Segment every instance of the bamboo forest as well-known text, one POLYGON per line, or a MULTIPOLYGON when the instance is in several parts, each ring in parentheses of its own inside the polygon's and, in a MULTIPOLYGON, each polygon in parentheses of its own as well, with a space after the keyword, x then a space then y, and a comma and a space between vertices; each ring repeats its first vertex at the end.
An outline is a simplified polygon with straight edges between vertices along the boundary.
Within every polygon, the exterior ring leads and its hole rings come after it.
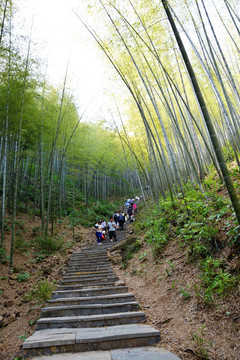
POLYGON ((145 322, 161 332, 161 341, 157 346, 173 353, 169 359, 239 360, 240 315, 239 310, 240 286, 240 0, 64 0, 44 2, 33 0, 0 0, 0 49, 1 53, 0 104, 0 192, 1 199, 0 292, 0 359, 24 359, 32 355, 24 347, 24 341, 33 333, 45 301, 49 301, 74 254, 90 246, 102 249, 112 242, 111 225, 103 244, 96 241, 96 224, 109 220, 116 213, 126 216, 122 228, 116 226, 117 243, 107 253, 120 280, 133 292, 146 316, 145 322), (128 211, 128 199, 137 204, 135 213, 128 211), (44 36, 52 38, 48 58, 44 36), (52 81, 51 73, 54 69, 57 80, 52 81), (51 57, 58 45, 61 52, 51 57), (76 52, 79 43, 85 47, 76 52), (76 63, 75 74, 70 67, 76 63), (52 27, 46 24, 49 17, 52 27))

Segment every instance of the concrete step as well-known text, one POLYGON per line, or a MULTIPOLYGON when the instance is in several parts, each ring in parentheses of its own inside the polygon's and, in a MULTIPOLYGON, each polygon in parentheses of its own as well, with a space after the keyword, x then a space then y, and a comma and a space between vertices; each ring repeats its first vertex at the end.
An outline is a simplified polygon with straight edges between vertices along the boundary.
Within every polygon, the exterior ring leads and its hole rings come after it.
POLYGON ((115 282, 111 282, 107 281, 108 282, 103 282, 96 284, 90 284, 92 285, 87 284, 83 284, 67 285, 59 285, 58 289, 57 289, 58 291, 65 290, 74 290, 86 288, 87 285, 89 289, 90 288, 96 288, 109 287, 113 287, 115 286, 115 282))
POLYGON ((77 256, 71 256, 68 261, 76 261, 86 259, 90 261, 94 260, 94 261, 98 259, 100 260, 105 259, 105 260, 107 259, 107 255, 108 249, 106 248, 104 249, 100 248, 104 251, 100 252, 100 251, 92 253, 82 253, 77 256))
POLYGON ((103 257, 105 258, 98 256, 100 257, 92 258, 88 257, 84 256, 85 257, 73 259, 69 260, 68 265, 73 265, 77 263, 88 263, 90 266, 90 264, 101 263, 108 263, 108 259, 107 257, 103 257))
POLYGON ((69 273, 69 274, 73 274, 77 272, 90 272, 107 271, 112 271, 112 267, 108 266, 109 267, 98 267, 100 266, 92 267, 87 267, 83 266, 85 267, 79 266, 81 267, 75 267, 67 269, 66 274, 69 273))
POLYGON ((83 270, 71 272, 66 272, 64 275, 64 277, 82 276, 87 276, 100 275, 104 275, 109 276, 107 275, 112 275, 114 274, 116 276, 112 269, 106 270, 97 270, 87 271, 83 269, 83 270))
POLYGON ((78 316, 46 318, 42 318, 38 320, 37 325, 37 330, 55 328, 78 328, 99 327, 114 326, 118 325, 127 324, 134 324, 139 323, 144 321, 145 317, 144 312, 124 312, 122 313, 106 314, 83 316, 78 316))
POLYGON ((77 316, 85 315, 108 314, 117 313, 121 312, 136 311, 138 310, 139 303, 135 301, 130 302, 110 304, 99 304, 77 305, 55 306, 42 308, 41 313, 41 317, 48 317, 77 316))
POLYGON ((75 276, 79 275, 80 276, 84 275, 103 274, 114 274, 113 270, 111 269, 105 269, 107 270, 103 269, 105 270, 93 270, 87 271, 83 270, 77 271, 67 271, 64 276, 75 276))
POLYGON ((75 273, 90 272, 88 273, 100 272, 104 272, 104 271, 108 272, 113 271, 112 267, 100 267, 96 266, 98 267, 75 267, 67 270, 65 274, 67 274, 69 273, 70 275, 75 273))
MULTIPOLYGON (((94 263, 90 260, 85 258, 85 259, 78 260, 72 261, 73 262, 69 264, 68 262, 68 266, 74 266, 77 264, 75 263, 80 263, 84 262, 84 261, 88 263, 89 266, 94 266, 95 266, 96 261, 94 264, 94 265, 92 264, 94 263)), ((110 264, 110 263, 104 260, 105 263, 101 266, 111 265, 110 264)))
MULTIPOLYGON (((97 242, 93 245, 87 248, 86 248, 80 252, 86 253, 99 252, 100 252, 107 248, 108 247, 112 245, 112 243, 108 241, 103 241, 102 244, 102 246, 98 246, 97 243, 97 242)), ((79 251, 78 254, 80 253, 79 251)))
POLYGON ((84 261, 80 262, 77 262, 73 263, 68 266, 69 269, 76 268, 80 269, 81 268, 92 268, 105 267, 109 267, 109 262, 104 262, 98 261, 100 262, 93 262, 84 261))
POLYGON ((95 249, 90 251, 86 252, 83 251, 77 254, 74 255, 76 256, 71 256, 69 260, 73 258, 74 259, 81 258, 85 256, 86 257, 89 259, 93 258, 102 257, 107 257, 107 253, 109 249, 112 246, 103 246, 103 243, 102 246, 95 246, 95 249))
POLYGON ((75 275, 71 274, 72 275, 66 274, 65 274, 63 278, 64 280, 68 279, 69 280, 74 279, 72 280, 79 279, 87 279, 92 280, 90 279, 106 278, 106 279, 110 277, 116 277, 115 273, 113 271, 105 272, 98 272, 94 271, 96 272, 90 273, 88 272, 87 274, 83 272, 84 273, 75 273, 75 275))
MULTIPOLYGON (((152 346, 145 347, 129 348, 119 349, 115 349, 107 351, 94 351, 79 353, 72 353, 56 354, 51 356, 51 360, 180 360, 180 358, 166 350, 158 347, 152 346)), ((32 358, 32 360, 49 360, 49 356, 41 356, 32 358)))
POLYGON ((57 306, 64 305, 62 306, 70 305, 91 304, 106 304, 113 303, 130 302, 135 300, 133 294, 131 293, 123 293, 125 294, 104 295, 97 296, 79 297, 51 299, 46 302, 46 305, 49 307, 53 306, 57 306))
POLYGON ((56 329, 38 330, 24 342, 23 346, 24 358, 28 358, 32 356, 45 355, 51 355, 56 353, 92 351, 141 346, 148 346, 160 341, 160 332, 150 326, 138 324, 133 324, 131 325, 126 325, 106 327, 94 328, 68 329, 69 328, 56 329))
POLYGON ((91 261, 102 260, 100 261, 104 261, 106 260, 107 262, 107 250, 108 252, 107 248, 103 255, 105 256, 101 256, 101 254, 96 254, 95 258, 90 255, 86 254, 87 255, 83 254, 81 256, 73 258, 70 258, 68 261, 68 263, 72 261, 73 262, 86 260, 90 262, 91 264, 91 261))
POLYGON ((52 296, 52 299, 61 298, 75 297, 92 296, 107 295, 125 293, 129 290, 126 286, 119 286, 117 287, 113 286, 115 287, 110 287, 90 288, 84 288, 80 290, 71 290, 55 291, 52 296))
POLYGON ((83 252, 78 255, 72 256, 69 258, 69 262, 71 261, 75 261, 82 260, 86 259, 90 261, 103 260, 107 260, 107 249, 106 249, 102 252, 98 252, 100 251, 93 253, 85 253, 83 252))
POLYGON ((98 252, 100 251, 88 253, 81 252, 77 254, 71 256, 69 260, 70 261, 78 259, 89 259, 90 261, 92 260, 103 259, 107 259, 107 250, 102 251, 104 252, 98 252))
POLYGON ((82 271, 82 270, 77 272, 77 271, 70 273, 66 273, 64 274, 64 278, 71 278, 80 277, 85 278, 90 277, 90 278, 102 276, 111 276, 116 275, 112 270, 106 271, 95 271, 97 270, 90 272, 92 271, 82 271))
POLYGON ((109 274, 90 275, 86 275, 80 276, 82 275, 72 276, 64 276, 63 281, 68 280, 78 281, 83 281, 88 280, 89 282, 89 283, 93 280, 103 279, 110 280, 110 281, 114 279, 118 279, 118 278, 114 272, 113 272, 109 274))
POLYGON ((69 262, 68 265, 68 266, 72 267, 70 266, 94 266, 105 265, 109 263, 107 260, 103 260, 99 259, 100 260, 95 260, 81 259, 83 260, 78 260, 69 262))
POLYGON ((70 257, 71 260, 72 256, 74 258, 82 257, 84 255, 88 256, 89 258, 98 256, 98 255, 102 256, 106 256, 107 254, 108 249, 111 247, 112 243, 105 244, 101 243, 103 244, 100 246, 94 245, 96 246, 92 249, 88 251, 82 251, 78 253, 76 253, 70 257))
POLYGON ((84 278, 76 276, 77 277, 71 278, 63 278, 63 280, 61 282, 62 285, 67 285, 79 283, 80 284, 87 284, 91 285, 92 284, 96 284, 108 281, 110 282, 114 282, 118 280, 118 278, 116 275, 113 275, 109 276, 104 276, 94 277, 90 279, 84 277, 84 278))
POLYGON ((111 270, 112 268, 113 267, 109 264, 104 265, 100 265, 96 264, 98 265, 82 266, 83 265, 75 266, 68 266, 67 271, 71 272, 80 271, 93 271, 106 270, 111 270))
POLYGON ((68 279, 64 279, 61 281, 61 285, 67 285, 82 284, 90 284, 88 285, 95 284, 102 284, 108 282, 108 281, 113 283, 119 279, 115 276, 104 277, 106 276, 97 278, 89 279, 83 278, 68 279))

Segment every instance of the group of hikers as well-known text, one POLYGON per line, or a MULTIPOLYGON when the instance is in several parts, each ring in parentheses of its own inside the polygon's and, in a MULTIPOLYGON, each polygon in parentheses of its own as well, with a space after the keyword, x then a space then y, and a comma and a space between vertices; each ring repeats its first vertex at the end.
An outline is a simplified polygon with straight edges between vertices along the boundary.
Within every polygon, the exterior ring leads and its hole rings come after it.
POLYGON ((137 212, 137 203, 139 203, 140 199, 137 195, 134 199, 130 199, 126 200, 124 208, 122 212, 119 212, 115 211, 114 216, 110 218, 108 223, 102 218, 100 221, 96 222, 94 229, 96 233, 96 238, 99 246, 100 245, 101 245, 103 240, 105 240, 108 232, 110 242, 117 241, 116 234, 116 229, 124 230, 124 224, 128 218, 129 222, 131 222, 135 221, 135 215, 137 212))

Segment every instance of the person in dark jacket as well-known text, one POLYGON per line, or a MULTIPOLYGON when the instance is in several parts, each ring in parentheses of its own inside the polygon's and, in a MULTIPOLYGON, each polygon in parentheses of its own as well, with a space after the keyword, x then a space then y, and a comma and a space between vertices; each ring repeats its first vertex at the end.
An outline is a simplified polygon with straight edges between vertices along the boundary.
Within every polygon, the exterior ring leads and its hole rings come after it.
POLYGON ((120 230, 125 230, 123 229, 125 221, 125 217, 124 213, 120 213, 119 217, 118 218, 118 219, 120 230))
POLYGON ((118 224, 118 219, 119 215, 117 211, 116 210, 113 216, 113 219, 116 224, 117 226, 118 224))
POLYGON ((131 216, 133 213, 133 203, 131 202, 128 208, 128 217, 130 221, 131 216))

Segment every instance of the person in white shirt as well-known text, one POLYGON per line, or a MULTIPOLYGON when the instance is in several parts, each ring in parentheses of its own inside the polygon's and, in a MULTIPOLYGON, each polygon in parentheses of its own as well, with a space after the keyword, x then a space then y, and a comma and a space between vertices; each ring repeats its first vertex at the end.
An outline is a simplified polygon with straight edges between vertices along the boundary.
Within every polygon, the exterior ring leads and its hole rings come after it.
POLYGON ((100 221, 96 223, 95 226, 96 236, 98 244, 99 245, 103 244, 101 243, 102 237, 102 229, 103 229, 100 221))
POLYGON ((115 241, 117 241, 116 236, 116 232, 117 226, 115 222, 114 223, 113 218, 110 218, 110 220, 107 225, 109 235, 109 239, 112 243, 113 241, 113 237, 115 241))
POLYGON ((104 231, 105 229, 106 231, 106 223, 104 219, 101 219, 101 225, 104 231))

